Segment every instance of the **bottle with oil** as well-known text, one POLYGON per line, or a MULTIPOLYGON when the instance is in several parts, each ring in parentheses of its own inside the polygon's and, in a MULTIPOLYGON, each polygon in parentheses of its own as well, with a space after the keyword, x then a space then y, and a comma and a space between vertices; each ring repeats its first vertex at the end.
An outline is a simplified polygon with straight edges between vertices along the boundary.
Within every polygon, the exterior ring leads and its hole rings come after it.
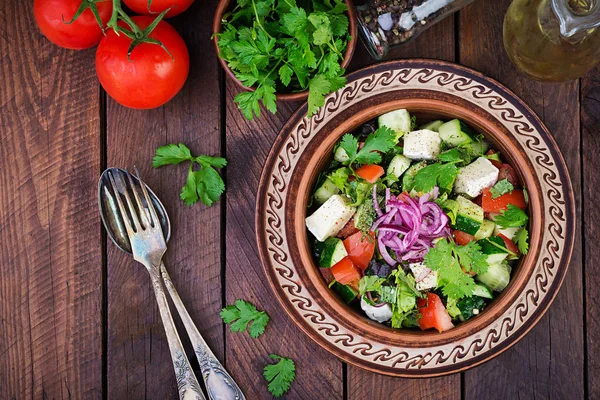
POLYGON ((504 22, 504 44, 511 61, 525 74, 535 79, 546 81, 565 81, 581 77, 600 61, 600 0, 513 0, 507 12, 504 22))

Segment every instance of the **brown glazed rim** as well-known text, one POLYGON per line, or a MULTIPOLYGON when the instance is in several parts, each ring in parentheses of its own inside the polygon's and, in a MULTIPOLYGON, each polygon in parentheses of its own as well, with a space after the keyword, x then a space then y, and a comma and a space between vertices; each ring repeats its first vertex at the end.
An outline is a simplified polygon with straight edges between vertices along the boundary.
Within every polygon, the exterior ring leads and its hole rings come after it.
POLYGON ((303 106, 292 116, 277 138, 267 159, 259 186, 256 213, 256 231, 259 250, 267 277, 285 311, 317 343, 345 361, 372 371, 396 376, 423 377, 450 374, 482 363, 510 347, 532 328, 552 302, 565 275, 573 247, 575 211, 572 187, 564 161, 552 137, 531 109, 504 86, 473 70, 447 62, 416 59, 377 64, 349 75, 349 85, 328 97, 325 106, 311 119, 305 118, 307 107, 303 106), (479 316, 444 333, 393 330, 362 317, 339 300, 325 285, 312 259, 304 225, 308 196, 315 177, 327 162, 334 144, 342 134, 381 113, 404 107, 417 114, 461 118, 485 134, 516 169, 530 193, 530 252, 515 269, 510 286, 479 316), (405 80, 415 87, 378 91, 378 87, 396 84, 405 80), (475 98, 490 101, 487 109, 467 100, 471 92, 475 98), (267 193, 273 182, 276 189, 285 188, 283 200, 274 192, 267 193), (284 210, 283 221, 272 210, 284 210), (549 170, 540 176, 535 167, 549 170), (281 175, 274 178, 276 163, 281 175), (513 124, 514 132, 508 129, 509 122, 513 124), (435 91, 436 85, 445 90, 435 91))
MULTIPOLYGON (((348 43, 344 58, 341 64, 341 68, 347 68, 350 63, 354 53, 357 41, 357 31, 355 11, 352 0, 345 0, 348 10, 347 12, 349 20, 349 31, 351 38, 348 43)), ((227 12, 231 4, 231 0, 220 0, 216 10, 213 22, 213 41, 217 55, 219 54, 218 39, 214 34, 221 32, 223 15, 227 12)), ((306 100, 308 97, 308 90, 300 92, 288 93, 276 93, 276 97, 278 101, 295 101, 306 100)), ((218 57, 219 62, 227 74, 237 85, 241 89, 249 91, 253 91, 255 87, 249 88, 245 86, 235 75, 224 60, 220 57, 218 57)))

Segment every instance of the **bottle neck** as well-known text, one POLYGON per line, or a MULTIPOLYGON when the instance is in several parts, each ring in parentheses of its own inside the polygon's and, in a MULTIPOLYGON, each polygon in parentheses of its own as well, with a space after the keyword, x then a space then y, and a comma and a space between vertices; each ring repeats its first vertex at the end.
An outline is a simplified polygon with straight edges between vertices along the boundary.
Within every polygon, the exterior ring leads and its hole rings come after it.
POLYGON ((552 0, 552 8, 559 21, 561 35, 566 38, 573 38, 578 37, 581 33, 585 36, 585 32, 600 26, 600 0, 552 0))

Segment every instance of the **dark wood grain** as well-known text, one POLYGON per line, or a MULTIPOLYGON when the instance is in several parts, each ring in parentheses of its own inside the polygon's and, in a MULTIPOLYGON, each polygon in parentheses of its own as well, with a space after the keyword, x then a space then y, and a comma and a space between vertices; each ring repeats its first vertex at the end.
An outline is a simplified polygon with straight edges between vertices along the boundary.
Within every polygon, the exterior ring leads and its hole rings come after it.
MULTIPOLYGON (((492 361, 465 373, 465 398, 470 399, 543 398, 566 399, 582 398, 584 394, 584 354, 582 266, 580 228, 579 223, 575 233, 577 238, 568 274, 556 299, 549 311, 532 331, 512 348, 492 361)), ((467 7, 460 15, 460 63, 477 69, 506 85, 529 104, 542 119, 554 135, 565 158, 570 172, 577 202, 577 220, 581 222, 581 188, 578 83, 544 84, 533 81, 520 74, 510 62, 504 50, 502 39, 502 26, 503 18, 510 1, 480 0, 467 7)))
MULTIPOLYGON (((130 167, 137 165, 144 179, 157 193, 167 208, 173 227, 173 231, 165 261, 175 284, 194 321, 217 356, 223 357, 223 330, 219 314, 221 303, 220 205, 208 208, 199 203, 191 207, 185 206, 178 196, 187 174, 187 165, 169 166, 156 170, 151 169, 151 159, 157 147, 170 143, 184 142, 195 154, 219 155, 221 139, 219 71, 216 56, 211 46, 209 24, 217 2, 195 2, 184 15, 170 21, 181 33, 189 48, 191 68, 188 80, 182 91, 168 104, 158 109, 146 111, 128 110, 109 99, 107 110, 107 157, 109 166, 130 167)), ((173 368, 152 288, 145 268, 117 250, 115 246, 108 243, 108 397, 114 399, 128 398, 175 399, 177 394, 173 368)), ((194 365, 195 358, 188 344, 188 356, 194 365)), ((188 343, 184 329, 179 329, 184 343, 188 343)))
POLYGON ((586 271, 585 278, 585 298, 587 346, 587 356, 588 398, 593 399, 600 397, 600 287, 600 250, 596 238, 600 237, 600 210, 597 205, 597 195, 600 167, 600 66, 596 68, 581 79, 581 103, 583 186, 583 208, 584 212, 583 225, 584 250, 586 271))
MULTIPOLYGON (((367 398, 374 399, 386 399, 390 397, 390 393, 401 393, 409 398, 419 399, 423 398, 430 399, 460 399, 461 387, 460 375, 456 375, 429 379, 410 379, 396 378, 380 375, 348 365, 348 398, 357 400, 367 398)), ((455 54, 455 31, 454 16, 450 16, 425 32, 415 40, 400 47, 391 50, 385 59, 411 58, 416 57, 441 59, 453 62, 455 54)), ((352 66, 363 66, 373 61, 362 46, 352 66)))
POLYGON ((342 399, 343 388, 342 363, 308 339, 285 313, 274 296, 263 271, 256 244, 254 226, 254 216, 256 192, 262 169, 274 138, 299 103, 278 103, 278 115, 272 115, 264 110, 261 118, 250 122, 244 119, 233 99, 238 90, 232 80, 227 80, 227 113, 226 117, 227 133, 227 157, 230 162, 227 171, 226 252, 227 267, 226 276, 226 300, 229 305, 239 298, 248 300, 267 312, 272 319, 265 333, 257 339, 252 339, 245 333, 232 333, 228 331, 226 336, 227 350, 227 368, 238 378, 238 382, 248 399, 261 399, 270 397, 262 374, 264 366, 271 361, 267 355, 274 353, 296 360, 296 380, 285 398, 292 399, 342 399))
POLYGON ((74 52, 56 48, 38 32, 33 17, 32 2, 4 1, 0 3, 0 141, 0 261, 2 275, 0 279, 0 399, 39 399, 102 398, 102 292, 101 239, 95 187, 100 169, 100 122, 99 91, 93 72, 93 52, 74 52))

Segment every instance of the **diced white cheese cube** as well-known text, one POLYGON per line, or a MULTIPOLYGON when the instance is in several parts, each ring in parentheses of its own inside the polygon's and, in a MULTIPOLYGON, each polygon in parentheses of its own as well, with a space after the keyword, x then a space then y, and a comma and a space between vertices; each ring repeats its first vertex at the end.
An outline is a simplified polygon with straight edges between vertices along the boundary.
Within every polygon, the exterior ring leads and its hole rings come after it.
POLYGON ((416 284, 416 289, 420 291, 436 288, 437 286, 437 271, 434 271, 428 268, 422 263, 410 263, 409 267, 412 273, 415 278, 416 284))
POLYGON ((361 308, 369 318, 378 322, 382 323, 387 321, 392 318, 392 310, 389 304, 385 304, 380 306, 373 306, 366 301, 363 296, 361 299, 361 308))
POLYGON ((426 129, 415 131, 408 133, 404 136, 404 142, 403 153, 405 157, 414 160, 432 160, 436 158, 441 151, 441 140, 438 132, 426 129))
POLYGON ((497 182, 499 171, 487 158, 480 157, 470 164, 460 169, 454 184, 453 192, 466 194, 472 198, 476 197, 482 193, 483 189, 491 187, 497 182))
POLYGON ((333 195, 324 203, 310 216, 306 218, 305 222, 308 229, 320 242, 324 241, 328 238, 337 234, 350 220, 356 211, 356 207, 349 205, 350 201, 346 196, 340 195, 333 195))

